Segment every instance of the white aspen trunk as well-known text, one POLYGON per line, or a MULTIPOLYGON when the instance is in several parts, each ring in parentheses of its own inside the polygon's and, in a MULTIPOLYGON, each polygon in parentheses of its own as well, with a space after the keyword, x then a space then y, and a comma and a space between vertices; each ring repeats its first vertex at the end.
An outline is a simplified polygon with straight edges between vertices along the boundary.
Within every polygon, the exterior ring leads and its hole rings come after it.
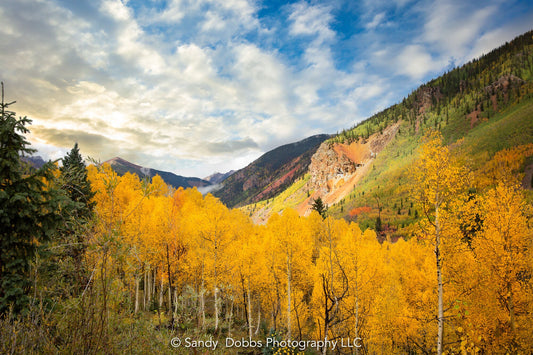
POLYGON ((135 279, 135 303, 134 314, 137 314, 139 309, 139 290, 140 280, 138 276, 136 276, 135 279))
POLYGON ((231 302, 229 314, 228 321, 228 336, 231 337, 231 329, 233 316, 234 300, 232 297, 231 302))
POLYGON ((172 307, 172 291, 169 284, 168 291, 168 311, 169 315, 172 315, 173 310, 172 307))
POLYGON ((259 331, 260 327, 261 317, 261 304, 262 303, 258 302, 258 317, 257 324, 255 332, 255 335, 257 335, 259 331))
POLYGON ((202 277, 200 289, 200 313, 201 329, 204 330, 205 326, 205 308, 204 289, 204 280, 202 275, 202 277))
POLYGON ((148 282, 147 277, 147 273, 148 272, 144 271, 144 277, 143 294, 143 310, 146 311, 147 297, 147 288, 148 282))
POLYGON ((201 328, 204 329, 205 327, 205 317, 206 319, 205 312, 205 305, 204 292, 202 288, 200 301, 201 315, 201 328))
POLYGON ((177 290, 175 287, 174 292, 174 312, 177 316, 178 308, 178 299, 177 290))
POLYGON ((290 259, 288 255, 287 258, 287 291, 288 295, 287 316, 287 320, 288 338, 290 341, 291 337, 291 270, 290 259))
POLYGON ((147 274, 148 274, 147 279, 147 302, 148 310, 150 307, 152 291, 152 270, 149 268, 148 267, 147 274))
POLYGON ((214 298, 215 324, 215 333, 218 329, 219 319, 219 309, 218 292, 218 288, 215 284, 214 291, 214 298))
POLYGON ((161 272, 161 282, 159 296, 159 310, 161 311, 163 306, 164 294, 164 286, 163 279, 163 275, 161 272))
POLYGON ((217 258, 217 245, 215 242, 214 263, 214 300, 215 322, 215 332, 217 332, 219 323, 219 306, 218 293, 219 289, 218 289, 217 258))
POLYGON ((229 314, 230 316, 229 312, 230 300, 228 297, 226 300, 226 309, 224 321, 227 323, 229 322, 229 314))
POLYGON ((251 301, 250 292, 249 281, 247 281, 247 294, 248 312, 248 316, 247 314, 248 320, 248 326, 249 339, 252 339, 252 311, 251 306, 252 308, 251 301))
POLYGON ((442 262, 440 254, 440 235, 439 212, 439 206, 437 205, 435 213, 435 250, 437 271, 438 289, 438 328, 437 351, 437 355, 442 355, 443 349, 444 318, 443 311, 443 292, 442 269, 442 262))
POLYGON ((158 267, 154 268, 152 277, 152 281, 151 283, 153 287, 152 289, 152 293, 151 294, 155 301, 156 294, 157 276, 157 268, 158 267))

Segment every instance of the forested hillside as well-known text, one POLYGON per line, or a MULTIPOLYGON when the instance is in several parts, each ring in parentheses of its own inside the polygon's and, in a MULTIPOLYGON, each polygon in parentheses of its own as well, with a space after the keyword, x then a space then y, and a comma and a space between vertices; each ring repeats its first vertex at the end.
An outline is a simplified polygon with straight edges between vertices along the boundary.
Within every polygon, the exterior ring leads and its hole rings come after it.
MULTIPOLYGON (((418 155, 422 138, 429 130, 437 130, 442 133, 445 144, 464 161, 469 170, 481 173, 484 166, 499 150, 516 148, 519 152, 521 146, 533 143, 533 49, 533 32, 528 32, 488 54, 423 85, 400 102, 326 141, 320 149, 322 156, 316 155, 317 165, 310 167, 303 184, 299 181, 272 199, 247 206, 245 210, 257 221, 266 220, 274 212, 281 211, 286 207, 297 208, 302 215, 310 212, 312 200, 319 197, 328 202, 329 214, 350 221, 356 221, 364 227, 377 228, 380 235, 394 238, 410 236, 410 226, 420 220, 422 211, 417 209, 410 188, 413 182, 411 168, 418 155), (313 182, 328 166, 332 166, 332 172, 321 180, 319 184, 313 182), (372 142, 381 140, 389 143, 377 145, 372 142)), ((531 189, 531 168, 532 158, 526 155, 516 173, 522 176, 523 187, 531 189)), ((532 194, 526 191, 531 200, 532 194)))
POLYGON ((244 168, 234 173, 224 181, 222 188, 214 192, 215 196, 221 199, 227 206, 232 207, 244 205, 248 203, 256 202, 276 195, 305 173, 310 162, 311 157, 321 143, 330 136, 323 134, 309 137, 298 142, 287 144, 276 148, 264 154, 256 160, 244 168))

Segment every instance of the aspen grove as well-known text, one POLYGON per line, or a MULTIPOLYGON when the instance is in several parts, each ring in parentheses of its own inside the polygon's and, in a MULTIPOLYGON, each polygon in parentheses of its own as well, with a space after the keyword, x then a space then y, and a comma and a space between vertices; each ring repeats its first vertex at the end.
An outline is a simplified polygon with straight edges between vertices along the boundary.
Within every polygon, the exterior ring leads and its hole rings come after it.
POLYGON ((533 335, 530 318, 533 307, 531 206, 525 200, 514 170, 533 147, 529 145, 498 153, 480 176, 472 175, 443 143, 440 134, 429 134, 413 173, 418 181, 412 192, 423 215, 411 238, 379 243, 372 229, 361 230, 357 224, 322 216, 315 211, 305 218, 290 210, 272 216, 266 225, 255 225, 238 209, 229 209, 210 194, 203 196, 195 189, 171 189, 157 176, 150 182, 128 173, 120 178, 107 164, 88 166, 88 177, 94 193, 95 213, 93 226, 87 236, 84 263, 90 277, 85 289, 90 289, 101 313, 100 322, 106 324, 111 313, 133 318, 151 314, 151 323, 160 328, 166 327, 179 334, 195 333, 263 339, 270 334, 291 340, 360 338, 360 353, 430 352, 467 353, 530 353, 533 349, 533 335))

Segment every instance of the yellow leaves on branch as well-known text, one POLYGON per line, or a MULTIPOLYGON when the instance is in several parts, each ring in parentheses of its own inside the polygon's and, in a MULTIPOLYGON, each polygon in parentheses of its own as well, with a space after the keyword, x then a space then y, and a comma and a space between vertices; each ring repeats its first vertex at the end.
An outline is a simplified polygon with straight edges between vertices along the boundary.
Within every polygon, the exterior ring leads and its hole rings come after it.
POLYGON ((432 131, 425 137, 425 141, 422 147, 421 156, 412 173, 415 179, 416 195, 419 201, 425 208, 433 210, 437 207, 442 207, 446 208, 451 201, 463 193, 468 182, 468 172, 456 159, 450 151, 449 147, 444 144, 442 136, 439 131, 432 131))
POLYGON ((497 152, 487 164, 483 168, 479 176, 479 184, 483 187, 494 186, 501 182, 507 185, 511 185, 516 183, 521 180, 521 177, 519 171, 522 167, 526 158, 533 156, 533 143, 522 145, 497 152))

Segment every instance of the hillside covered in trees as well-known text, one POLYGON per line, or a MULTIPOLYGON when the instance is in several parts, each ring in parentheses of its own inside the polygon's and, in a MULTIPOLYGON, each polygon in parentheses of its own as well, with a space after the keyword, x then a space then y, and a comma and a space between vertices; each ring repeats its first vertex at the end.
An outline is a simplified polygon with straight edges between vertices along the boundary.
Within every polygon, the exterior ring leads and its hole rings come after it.
MULTIPOLYGON (((362 226, 374 228, 382 238, 411 237, 411 227, 423 217, 422 211, 416 208, 411 189, 413 182, 411 169, 419 154, 419 148, 426 133, 432 130, 440 130, 444 142, 465 164, 468 170, 482 175, 485 167, 496 154, 506 149, 514 149, 521 154, 528 151, 524 146, 533 142, 533 32, 529 31, 486 55, 450 71, 418 88, 403 100, 349 129, 344 130, 324 143, 312 159, 317 163, 310 166, 306 175, 275 197, 249 205, 244 210, 257 221, 266 221, 269 216, 288 207, 296 208, 302 215, 310 212, 313 199, 320 197, 327 202, 331 216, 357 222, 362 226), (330 173, 323 174, 329 168, 330 173)), ((516 169, 529 200, 533 200, 531 191, 532 177, 532 157, 526 154, 521 156, 522 164, 516 169)), ((472 184, 472 188, 479 192, 481 188, 472 184)))

